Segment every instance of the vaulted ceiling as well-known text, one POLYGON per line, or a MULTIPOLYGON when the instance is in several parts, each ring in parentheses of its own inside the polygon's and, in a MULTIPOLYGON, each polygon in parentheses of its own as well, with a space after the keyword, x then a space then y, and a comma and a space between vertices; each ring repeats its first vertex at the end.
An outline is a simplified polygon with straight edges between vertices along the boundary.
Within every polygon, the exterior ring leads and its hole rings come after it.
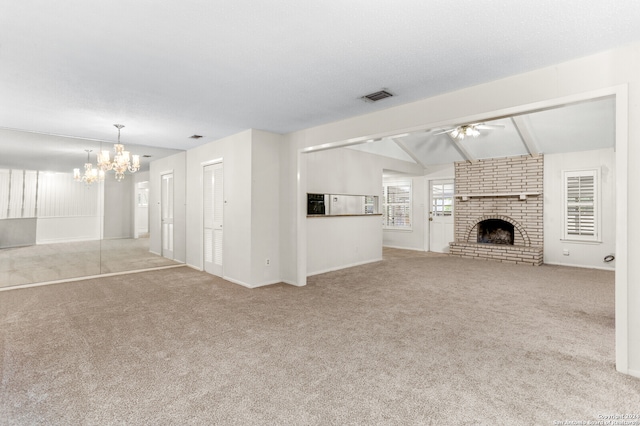
MULTIPOLYGON (((466 137, 461 140, 453 138, 447 128, 426 129, 408 134, 393 136, 349 146, 349 148, 411 162, 427 167, 431 165, 451 163, 455 161, 472 161, 480 159, 515 156, 528 154, 532 155, 591 150, 614 147, 615 143, 615 100, 612 96, 540 111, 534 111, 521 115, 484 121, 489 129, 479 131, 478 137, 466 137)), ((458 123, 462 125, 470 123, 458 123)))
MULTIPOLYGON (((398 105, 562 62, 640 40, 640 4, 634 0, 601 1, 499 0, 488 2, 453 0, 447 2, 366 0, 301 2, 292 0, 272 2, 213 0, 149 1, 23 0, 3 3, 0 20, 0 128, 8 131, 0 135, 0 152, 17 143, 11 132, 26 131, 48 141, 54 138, 58 144, 78 139, 113 142, 117 136, 113 123, 124 123, 123 138, 126 144, 184 150, 249 128, 285 133, 398 105), (362 96, 386 87, 395 96, 375 103, 363 102, 362 96), (192 134, 205 135, 201 140, 189 139, 192 134)), ((591 129, 588 117, 595 112, 587 107, 568 116, 559 111, 538 112, 522 118, 531 128, 541 151, 551 151, 555 139, 563 142, 603 132, 610 137, 611 129, 591 129), (574 120, 579 121, 570 139, 561 131, 549 139, 543 135, 562 124, 566 131, 574 120)), ((444 135, 433 135, 438 129, 408 136, 400 142, 427 165, 435 158, 455 160, 464 157, 444 135)), ((490 147, 499 154, 523 151, 512 120, 500 119, 505 128, 462 144, 471 156, 482 158, 490 147)))

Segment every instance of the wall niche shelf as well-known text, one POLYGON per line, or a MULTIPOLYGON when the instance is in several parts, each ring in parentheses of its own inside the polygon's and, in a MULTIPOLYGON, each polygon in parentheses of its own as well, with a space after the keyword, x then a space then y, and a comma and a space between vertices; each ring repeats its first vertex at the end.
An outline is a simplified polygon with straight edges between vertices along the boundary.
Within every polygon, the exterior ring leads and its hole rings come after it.
POLYGON ((459 198, 463 201, 467 201, 471 198, 476 198, 499 197, 517 197, 521 200, 525 200, 529 197, 542 195, 540 192, 514 192, 512 193, 479 193, 459 194, 455 194, 454 197, 459 198))

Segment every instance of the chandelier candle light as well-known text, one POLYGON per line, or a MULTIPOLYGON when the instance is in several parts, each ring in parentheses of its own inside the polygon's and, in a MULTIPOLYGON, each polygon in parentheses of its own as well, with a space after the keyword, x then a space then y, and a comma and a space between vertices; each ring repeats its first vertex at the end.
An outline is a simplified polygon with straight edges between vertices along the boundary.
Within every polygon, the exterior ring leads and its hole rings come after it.
POLYGON ((140 167, 139 155, 132 155, 127 151, 124 150, 124 145, 120 144, 120 130, 125 126, 120 124, 113 124, 118 130, 118 143, 114 145, 115 154, 112 162, 110 159, 110 151, 102 151, 98 156, 98 168, 102 171, 114 170, 116 180, 120 181, 124 178, 124 174, 127 170, 132 173, 138 171, 140 167))
POLYGON ((84 174, 81 176, 79 168, 74 168, 73 172, 74 180, 85 183, 90 186, 93 182, 105 180, 104 179, 105 174, 103 170, 94 169, 91 163, 89 158, 91 150, 87 150, 87 161, 84 166, 84 174))

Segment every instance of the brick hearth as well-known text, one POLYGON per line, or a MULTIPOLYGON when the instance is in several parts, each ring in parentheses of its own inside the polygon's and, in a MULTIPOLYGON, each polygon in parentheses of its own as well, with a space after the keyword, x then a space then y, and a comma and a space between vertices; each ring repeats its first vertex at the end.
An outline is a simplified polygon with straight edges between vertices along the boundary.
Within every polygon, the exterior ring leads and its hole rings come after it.
POLYGON ((460 162, 455 164, 456 191, 454 223, 455 241, 450 244, 450 254, 456 256, 481 258, 513 263, 540 265, 543 260, 543 157, 521 156, 508 158, 481 160, 472 163, 460 162), (486 219, 501 219, 514 225, 514 245, 477 243, 477 224, 486 219))

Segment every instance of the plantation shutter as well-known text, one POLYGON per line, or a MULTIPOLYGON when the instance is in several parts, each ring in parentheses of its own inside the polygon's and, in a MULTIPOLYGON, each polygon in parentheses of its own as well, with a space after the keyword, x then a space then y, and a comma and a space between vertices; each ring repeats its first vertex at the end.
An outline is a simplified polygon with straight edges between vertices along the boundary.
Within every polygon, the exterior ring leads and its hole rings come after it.
POLYGON ((385 183, 383 186, 383 226, 386 228, 407 229, 411 229, 411 182, 395 182, 393 183, 385 183))
POLYGON ((597 207, 597 179, 598 177, 596 169, 587 171, 565 172, 565 239, 592 240, 596 240, 598 236, 597 207))

